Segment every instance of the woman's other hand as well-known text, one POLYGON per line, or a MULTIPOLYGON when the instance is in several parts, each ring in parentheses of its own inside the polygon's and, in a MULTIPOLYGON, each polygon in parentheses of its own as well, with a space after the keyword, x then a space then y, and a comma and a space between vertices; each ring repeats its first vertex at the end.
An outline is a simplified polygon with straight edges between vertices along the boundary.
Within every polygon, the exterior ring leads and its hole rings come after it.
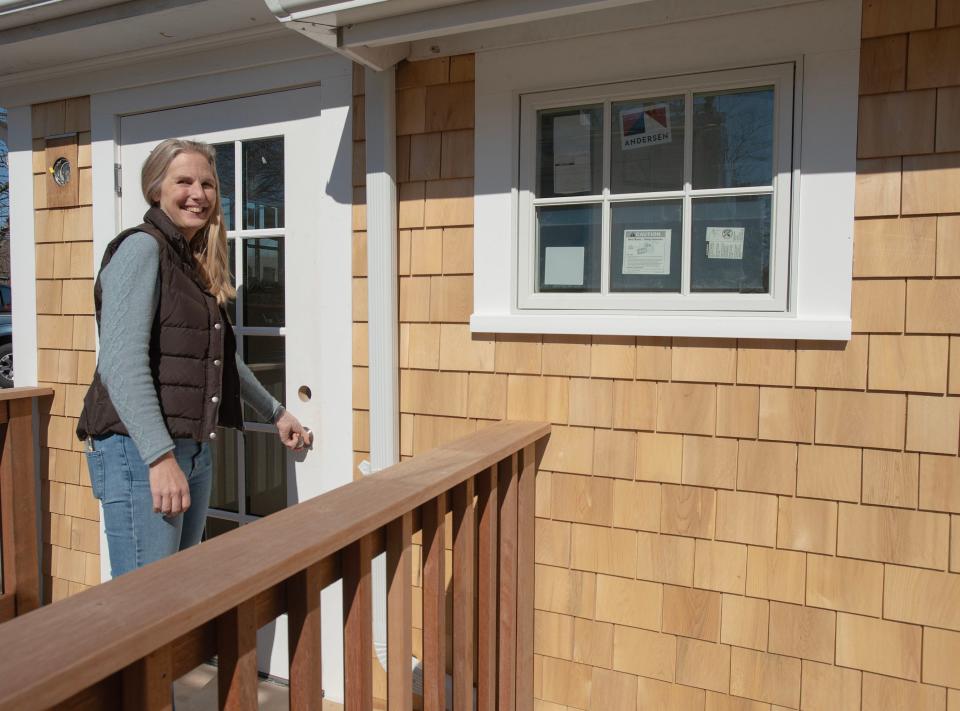
POLYGON ((153 510, 167 516, 176 516, 190 508, 191 503, 189 486, 185 476, 172 452, 168 452, 151 464, 149 469, 150 487, 153 500, 153 510))
POLYGON ((278 429, 278 434, 283 445, 289 449, 295 451, 299 451, 311 445, 313 440, 313 435, 308 429, 303 427, 297 418, 285 409, 275 423, 278 429))

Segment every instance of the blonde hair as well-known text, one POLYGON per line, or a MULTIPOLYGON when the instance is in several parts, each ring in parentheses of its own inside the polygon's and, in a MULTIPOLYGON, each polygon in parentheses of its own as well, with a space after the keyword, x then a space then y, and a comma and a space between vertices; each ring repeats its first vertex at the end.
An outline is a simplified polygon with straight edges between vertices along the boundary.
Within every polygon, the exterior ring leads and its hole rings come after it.
POLYGON ((167 139, 155 147, 145 161, 141 173, 141 187, 144 198, 153 207, 159 206, 161 185, 170 165, 176 157, 184 153, 196 153, 206 158, 212 170, 215 180, 216 196, 208 222, 189 242, 200 272, 210 292, 221 306, 236 297, 236 289, 231 285, 227 246, 227 240, 220 200, 220 187, 216 169, 216 151, 211 145, 202 142, 180 139, 167 139))

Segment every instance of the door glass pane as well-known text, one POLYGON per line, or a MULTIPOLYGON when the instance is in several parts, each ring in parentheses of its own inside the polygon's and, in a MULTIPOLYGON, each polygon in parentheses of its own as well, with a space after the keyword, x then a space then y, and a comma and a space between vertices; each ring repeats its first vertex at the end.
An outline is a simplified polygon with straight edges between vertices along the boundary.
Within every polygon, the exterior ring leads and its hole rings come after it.
POLYGON ((601 261, 601 207, 598 203, 585 205, 543 206, 537 208, 537 239, 538 271, 537 290, 541 292, 596 292, 600 290, 601 261))
POLYGON ((683 208, 681 200, 614 203, 611 207, 612 234, 611 239, 610 291, 634 292, 663 291, 679 292, 681 284, 682 259, 682 228, 683 208))
POLYGON ((213 469, 213 476, 210 503, 211 508, 238 513, 237 477, 238 470, 237 459, 237 441, 238 435, 235 430, 226 428, 217 428, 217 438, 211 442, 213 469))
POLYGON ((538 169, 536 193, 537 197, 550 197, 599 194, 602 190, 602 173, 603 109, 602 105, 588 106, 546 110, 538 112, 538 169))
POLYGON ((253 515, 264 516, 285 508, 287 496, 286 473, 286 451, 275 433, 245 432, 245 459, 247 512, 253 515))
POLYGON ((685 118, 685 99, 683 95, 612 103, 611 117, 611 190, 615 193, 624 193, 681 190, 683 186, 685 118))
POLYGON ((249 238, 244 240, 243 260, 244 277, 243 326, 262 326, 279 327, 284 325, 284 244, 282 238, 249 238))
POLYGON ((771 86, 764 88, 694 95, 693 138, 693 189, 703 189, 771 185, 773 172, 773 146, 774 90, 771 86))
MULTIPOLYGON (((230 284, 236 288, 236 238, 228 238, 228 262, 230 277, 230 284)), ((230 300, 226 307, 227 312, 233 324, 237 324, 236 300, 230 300)))
POLYGON ((266 229, 284 227, 284 149, 283 138, 271 138, 252 141, 244 141, 243 146, 243 194, 244 198, 243 229, 266 229))
POLYGON ((770 240, 771 226, 771 195, 693 199, 691 279, 691 290, 697 292, 710 291, 744 293, 766 293, 769 289, 770 240))
POLYGON ((235 182, 235 152, 233 143, 227 143, 214 146, 216 153, 216 166, 219 184, 224 225, 227 230, 234 230, 235 182))
MULTIPOLYGON (((278 402, 284 403, 285 375, 285 339, 281 336, 246 336, 244 340, 244 361, 259 381, 278 402)), ((250 421, 262 421, 263 417, 244 403, 244 419, 250 421)))
POLYGON ((237 522, 211 516, 207 518, 204 533, 204 539, 209 540, 217 536, 238 528, 237 522))

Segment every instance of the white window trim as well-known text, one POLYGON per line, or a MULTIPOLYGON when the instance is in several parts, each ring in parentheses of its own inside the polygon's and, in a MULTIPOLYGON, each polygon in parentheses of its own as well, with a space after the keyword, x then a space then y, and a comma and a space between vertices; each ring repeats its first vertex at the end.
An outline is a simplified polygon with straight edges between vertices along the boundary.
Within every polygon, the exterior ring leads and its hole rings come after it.
MULTIPOLYGON (((792 136, 794 116, 794 63, 632 82, 569 90, 521 95, 519 220, 518 225, 518 309, 558 309, 572 311, 655 311, 786 311, 789 268, 791 173, 795 157, 792 136), (774 195, 770 250, 770 291, 764 294, 690 293, 536 293, 537 258, 535 206, 545 204, 597 203, 598 196, 535 199, 537 114, 540 110, 590 104, 604 104, 604 183, 609 179, 611 134, 609 105, 612 101, 659 97, 683 94, 687 95, 686 122, 691 123, 691 93, 751 88, 772 85, 775 90, 773 151, 774 171, 773 182, 769 187, 692 190, 689 183, 678 191, 612 195, 607 184, 602 189, 603 210, 601 274, 602 292, 608 289, 611 240, 609 205, 614 202, 668 198, 685 200, 685 215, 682 239, 684 281, 689 282, 691 240, 690 197, 765 194, 774 195)), ((688 132, 684 153, 685 175, 689 180, 692 169, 692 132, 688 132)))
POLYGON ((476 92, 475 257, 473 332, 596 335, 683 336, 844 340, 851 335, 852 250, 860 12, 858 0, 822 0, 812 3, 577 38, 481 52, 477 56, 476 92), (795 150, 791 188, 791 250, 787 312, 702 311, 644 312, 608 309, 520 309, 518 234, 521 211, 519 150, 522 96, 541 92, 785 63, 796 64, 793 137, 795 150))

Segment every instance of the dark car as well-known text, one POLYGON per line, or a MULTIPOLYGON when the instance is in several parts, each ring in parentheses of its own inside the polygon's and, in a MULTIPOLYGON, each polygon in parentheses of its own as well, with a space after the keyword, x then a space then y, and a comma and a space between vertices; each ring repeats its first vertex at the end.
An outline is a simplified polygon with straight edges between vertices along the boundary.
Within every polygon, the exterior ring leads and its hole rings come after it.
POLYGON ((11 303, 11 290, 9 285, 0 285, 0 387, 5 388, 13 387, 13 377, 12 328, 11 303))

